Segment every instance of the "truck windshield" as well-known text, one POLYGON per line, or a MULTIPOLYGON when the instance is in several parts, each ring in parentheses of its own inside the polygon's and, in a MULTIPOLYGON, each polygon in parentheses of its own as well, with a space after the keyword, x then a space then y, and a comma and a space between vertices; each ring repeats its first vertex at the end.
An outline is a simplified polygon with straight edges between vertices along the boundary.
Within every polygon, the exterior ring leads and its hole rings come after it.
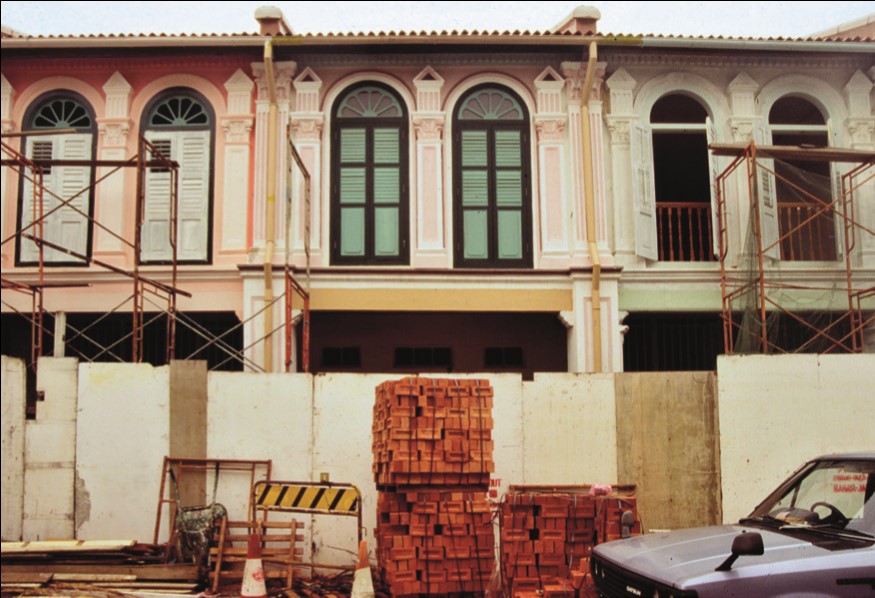
POLYGON ((788 525, 856 530, 875 536, 875 462, 862 460, 828 460, 818 462, 800 471, 777 490, 751 514, 751 518, 766 518, 783 522, 788 525))

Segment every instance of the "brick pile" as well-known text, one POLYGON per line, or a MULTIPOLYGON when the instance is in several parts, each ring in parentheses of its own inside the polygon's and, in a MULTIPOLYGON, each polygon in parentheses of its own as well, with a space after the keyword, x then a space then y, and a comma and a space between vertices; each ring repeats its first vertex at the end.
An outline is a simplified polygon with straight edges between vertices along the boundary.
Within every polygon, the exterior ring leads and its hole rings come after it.
POLYGON ((632 530, 633 534, 641 533, 635 497, 595 496, 583 494, 571 494, 512 492, 505 496, 500 512, 500 570, 503 587, 514 597, 523 598, 538 593, 545 597, 573 594, 583 583, 587 568, 580 563, 587 562, 593 547, 598 543, 621 538, 621 512, 632 510, 636 523, 632 530))
POLYGON ((490 473, 494 472, 492 430, 493 424, 492 415, 493 391, 488 381, 420 378, 406 378, 398 381, 385 382, 377 387, 373 423, 374 476, 378 487, 421 485, 433 486, 456 485, 477 486, 488 485, 490 473))
POLYGON ((433 594, 484 595, 495 566, 494 534, 487 494, 490 473, 494 472, 492 432, 493 391, 488 381, 420 378, 386 382, 377 387, 373 426, 374 474, 378 491, 377 554, 381 576, 394 596, 433 594))

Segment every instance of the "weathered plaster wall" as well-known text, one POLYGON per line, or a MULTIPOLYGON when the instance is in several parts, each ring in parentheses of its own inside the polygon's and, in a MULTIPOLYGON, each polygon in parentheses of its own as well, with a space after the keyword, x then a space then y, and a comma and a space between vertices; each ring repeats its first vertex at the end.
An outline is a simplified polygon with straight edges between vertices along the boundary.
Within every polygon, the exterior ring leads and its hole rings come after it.
POLYGON ((721 523, 720 497, 719 428, 717 418, 715 377, 713 372, 637 372, 617 374, 616 385, 618 480, 634 482, 638 486, 636 494, 645 531, 691 527, 721 523))
POLYGON ((747 514, 781 481, 807 459, 826 453, 875 450, 875 412, 872 394, 875 357, 869 354, 846 355, 731 356, 718 358, 718 398, 724 522, 734 521, 747 514))
POLYGON ((170 451, 170 384, 168 367, 153 367, 147 364, 114 364, 94 363, 79 365, 79 384, 78 431, 76 445, 76 502, 75 507, 76 537, 82 539, 100 539, 121 538, 152 542, 163 459, 170 451))
POLYGON ((3 541, 15 541, 20 539, 22 534, 22 519, 24 504, 25 423, 26 410, 25 381, 25 366, 22 360, 8 357, 4 355, 0 364, 1 377, 0 382, 2 401, 2 451, 2 506, 2 523, 0 529, 3 541))

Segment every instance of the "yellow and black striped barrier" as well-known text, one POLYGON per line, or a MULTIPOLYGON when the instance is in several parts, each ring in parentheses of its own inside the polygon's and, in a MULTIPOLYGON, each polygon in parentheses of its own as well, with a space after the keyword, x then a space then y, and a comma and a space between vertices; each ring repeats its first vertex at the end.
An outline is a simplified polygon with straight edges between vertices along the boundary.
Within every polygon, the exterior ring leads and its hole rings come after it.
POLYGON ((361 502, 359 491, 355 486, 345 484, 263 481, 257 483, 254 491, 255 509, 294 512, 308 512, 356 516, 359 512, 361 502))

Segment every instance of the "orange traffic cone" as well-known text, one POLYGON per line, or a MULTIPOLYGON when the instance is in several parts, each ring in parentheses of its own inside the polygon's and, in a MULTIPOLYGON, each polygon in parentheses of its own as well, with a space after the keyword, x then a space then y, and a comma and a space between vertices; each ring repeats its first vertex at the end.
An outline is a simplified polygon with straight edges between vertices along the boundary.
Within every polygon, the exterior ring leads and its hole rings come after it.
POLYGON ((368 549, 366 540, 361 540, 359 547, 358 560, 354 576, 353 586, 351 592, 351 598, 374 598, 375 594, 368 557, 368 549))
POLYGON ((260 542, 260 535, 258 532, 250 534, 241 590, 241 598, 266 598, 267 594, 262 558, 260 542))

